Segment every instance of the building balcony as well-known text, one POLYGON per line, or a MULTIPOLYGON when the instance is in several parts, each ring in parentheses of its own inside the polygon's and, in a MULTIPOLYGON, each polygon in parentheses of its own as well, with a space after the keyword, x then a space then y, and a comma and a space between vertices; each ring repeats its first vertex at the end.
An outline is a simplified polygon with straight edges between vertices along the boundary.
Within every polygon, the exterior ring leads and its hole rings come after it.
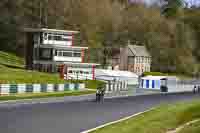
POLYGON ((58 56, 54 56, 53 59, 53 61, 60 62, 77 62, 81 63, 82 62, 82 58, 80 57, 68 57, 58 56))

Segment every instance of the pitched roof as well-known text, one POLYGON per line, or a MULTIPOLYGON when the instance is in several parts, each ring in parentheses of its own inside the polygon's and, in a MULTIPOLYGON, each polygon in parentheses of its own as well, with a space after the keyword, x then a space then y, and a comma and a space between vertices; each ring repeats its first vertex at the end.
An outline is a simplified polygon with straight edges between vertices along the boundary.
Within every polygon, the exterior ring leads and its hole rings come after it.
POLYGON ((129 48, 128 55, 129 56, 140 56, 151 57, 151 56, 147 50, 145 46, 132 45, 128 45, 128 50, 129 48))

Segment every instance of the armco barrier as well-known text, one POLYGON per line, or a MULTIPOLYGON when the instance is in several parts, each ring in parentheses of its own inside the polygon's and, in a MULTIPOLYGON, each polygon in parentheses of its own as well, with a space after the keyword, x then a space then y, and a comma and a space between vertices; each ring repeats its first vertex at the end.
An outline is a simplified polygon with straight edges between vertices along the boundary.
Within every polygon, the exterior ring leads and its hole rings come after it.
POLYGON ((71 91, 73 91, 84 90, 85 88, 85 84, 80 84, 82 83, 76 84, 70 83, 68 84, 0 84, 0 95, 5 95, 16 94, 33 93, 37 93, 54 92, 71 91))

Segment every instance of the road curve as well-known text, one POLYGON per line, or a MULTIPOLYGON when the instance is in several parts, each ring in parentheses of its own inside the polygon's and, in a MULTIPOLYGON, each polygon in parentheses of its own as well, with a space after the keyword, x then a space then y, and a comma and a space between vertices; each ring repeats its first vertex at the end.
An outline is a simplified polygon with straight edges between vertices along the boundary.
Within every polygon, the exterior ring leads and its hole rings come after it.
POLYGON ((103 103, 96 103, 91 101, 86 102, 58 103, 36 104, 30 106, 26 105, 22 106, 2 107, 0 109, 0 132, 5 133, 79 133, 86 130, 99 126, 106 123, 120 119, 127 116, 132 115, 163 103, 172 103, 180 101, 185 101, 200 98, 200 95, 197 94, 195 95, 191 93, 184 93, 182 94, 167 94, 169 95, 162 94, 158 94, 143 96, 139 96, 123 98, 111 99, 107 100, 103 103))

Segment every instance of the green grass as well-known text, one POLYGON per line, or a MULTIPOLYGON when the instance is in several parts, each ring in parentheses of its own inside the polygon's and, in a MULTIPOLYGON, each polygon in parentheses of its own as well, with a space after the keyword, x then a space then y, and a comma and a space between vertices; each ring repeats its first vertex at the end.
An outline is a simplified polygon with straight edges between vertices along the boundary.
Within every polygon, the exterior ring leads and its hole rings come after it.
POLYGON ((96 89, 98 86, 103 84, 103 82, 102 81, 88 80, 84 81, 78 80, 64 80, 60 79, 58 74, 51 74, 34 71, 28 71, 21 69, 11 68, 0 65, 0 84, 4 84, 9 83, 9 84, 24 83, 40 83, 38 84, 46 83, 53 84, 70 83, 86 83, 86 87, 89 89, 96 89))
POLYGON ((1 65, 0 68, 0 83, 65 83, 70 81, 61 80, 58 75, 54 74, 42 73, 43 72, 32 71, 28 71, 21 69, 12 68, 6 67, 1 65))
POLYGON ((24 62, 23 58, 21 58, 13 54, 1 51, 0 52, 0 83, 65 83, 70 81, 65 81, 60 79, 58 75, 59 74, 53 74, 43 73, 35 71, 28 71, 24 69, 24 62))
POLYGON ((99 81, 95 81, 87 80, 89 81, 68 80, 64 80, 60 79, 58 74, 53 74, 45 73, 34 71, 28 71, 24 69, 24 62, 23 58, 17 57, 17 56, 13 54, 0 51, 0 84, 4 84, 9 83, 9 84, 24 83, 40 83, 38 84, 47 83, 53 84, 70 83, 86 83, 86 87, 90 89, 95 89, 104 82, 99 81))
POLYGON ((78 96, 82 95, 91 94, 95 93, 95 91, 90 91, 86 90, 88 91, 72 91, 62 92, 46 93, 41 93, 29 94, 31 93, 27 94, 14 95, 6 96, 0 96, 0 101, 14 100, 27 99, 33 99, 42 98, 57 97, 72 96, 78 96))
POLYGON ((169 73, 155 72, 144 72, 143 76, 149 76, 147 75, 156 76, 176 76, 181 79, 190 79, 193 77, 186 75, 174 73, 169 73))
POLYGON ((200 121, 195 123, 194 123, 188 126, 187 126, 184 128, 179 132, 177 133, 200 133, 200 121))
POLYGON ((1 51, 0 52, 0 65, 10 66, 11 67, 15 67, 24 68, 24 62, 23 58, 21 58, 13 54, 1 51))
POLYGON ((86 88, 92 89, 96 89, 100 86, 104 85, 106 83, 101 81, 95 80, 88 80, 83 82, 87 83, 86 84, 86 88))
POLYGON ((147 76, 149 75, 154 76, 167 76, 167 74, 159 72, 144 72, 144 74, 142 75, 147 76))
POLYGON ((17 57, 16 55, 9 53, 1 51, 0 52, 0 83, 65 83, 70 81, 65 81, 60 79, 58 74, 51 74, 34 71, 28 71, 24 69, 24 62, 23 58, 17 57))
POLYGON ((133 132, 142 133, 165 133, 170 130, 176 128, 181 125, 194 119, 196 119, 200 118, 200 101, 192 101, 194 102, 189 102, 179 103, 175 105, 163 105, 151 111, 138 116, 127 120, 122 122, 116 123, 93 132, 91 133, 135 133, 133 132))

